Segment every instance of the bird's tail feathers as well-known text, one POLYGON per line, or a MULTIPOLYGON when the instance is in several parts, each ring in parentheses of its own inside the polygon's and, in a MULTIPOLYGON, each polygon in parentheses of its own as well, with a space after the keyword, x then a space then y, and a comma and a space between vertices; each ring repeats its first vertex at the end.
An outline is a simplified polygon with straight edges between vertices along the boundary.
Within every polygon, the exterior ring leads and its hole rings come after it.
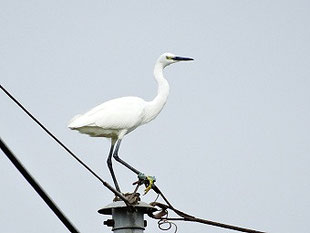
POLYGON ((79 118, 82 114, 78 114, 76 115, 69 121, 68 128, 73 129, 75 128, 74 124, 72 123, 79 118))

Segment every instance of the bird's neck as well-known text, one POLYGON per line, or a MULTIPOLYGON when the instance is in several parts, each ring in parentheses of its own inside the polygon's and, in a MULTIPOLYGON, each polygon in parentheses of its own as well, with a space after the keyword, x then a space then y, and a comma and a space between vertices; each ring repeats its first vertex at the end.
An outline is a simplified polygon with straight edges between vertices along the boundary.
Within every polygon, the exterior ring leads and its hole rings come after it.
POLYGON ((144 124, 154 119, 160 112, 163 108, 167 100, 169 93, 169 86, 168 81, 164 78, 163 73, 164 66, 160 63, 156 63, 154 70, 154 75, 158 85, 158 89, 156 97, 151 101, 147 104, 145 111, 146 115, 144 120, 144 124))

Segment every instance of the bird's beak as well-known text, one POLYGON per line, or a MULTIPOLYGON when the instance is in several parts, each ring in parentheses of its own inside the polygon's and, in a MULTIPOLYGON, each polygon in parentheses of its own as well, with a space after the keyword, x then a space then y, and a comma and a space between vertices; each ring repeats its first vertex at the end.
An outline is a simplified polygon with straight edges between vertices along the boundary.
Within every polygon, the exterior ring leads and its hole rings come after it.
POLYGON ((172 58, 173 60, 178 61, 191 61, 195 59, 191 58, 185 57, 176 56, 172 58))

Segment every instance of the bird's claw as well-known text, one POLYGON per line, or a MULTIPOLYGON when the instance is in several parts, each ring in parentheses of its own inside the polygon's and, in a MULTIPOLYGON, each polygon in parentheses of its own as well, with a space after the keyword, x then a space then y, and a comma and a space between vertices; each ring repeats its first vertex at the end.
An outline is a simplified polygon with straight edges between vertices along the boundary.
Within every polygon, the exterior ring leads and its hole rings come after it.
POLYGON ((139 180, 143 183, 145 184, 146 188, 144 191, 145 191, 144 194, 145 195, 149 192, 150 188, 151 190, 153 186, 155 181, 156 181, 156 178, 153 176, 146 176, 145 174, 141 173, 138 176, 139 180))

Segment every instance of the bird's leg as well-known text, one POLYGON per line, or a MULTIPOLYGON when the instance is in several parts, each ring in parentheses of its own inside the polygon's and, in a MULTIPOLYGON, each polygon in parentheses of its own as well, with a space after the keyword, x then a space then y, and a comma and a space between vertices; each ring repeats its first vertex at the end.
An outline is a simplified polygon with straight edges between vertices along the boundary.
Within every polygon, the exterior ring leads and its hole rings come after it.
POLYGON ((114 147, 114 143, 112 142, 109 154, 107 161, 107 164, 113 180, 116 190, 120 192, 120 189, 115 175, 113 169, 112 164, 112 160, 111 160, 113 153, 114 147))
POLYGON ((120 138, 117 142, 116 149, 114 151, 113 156, 117 162, 121 163, 122 164, 138 175, 142 173, 136 169, 121 159, 118 155, 119 148, 121 143, 121 139, 120 138))
POLYGON ((124 161, 118 156, 118 153, 121 142, 121 140, 120 138, 117 142, 116 148, 114 151, 113 156, 117 162, 119 162, 123 165, 125 166, 138 175, 139 180, 140 180, 146 184, 145 194, 151 189, 153 185, 156 180, 157 179, 153 176, 145 176, 144 173, 142 173, 124 161))

